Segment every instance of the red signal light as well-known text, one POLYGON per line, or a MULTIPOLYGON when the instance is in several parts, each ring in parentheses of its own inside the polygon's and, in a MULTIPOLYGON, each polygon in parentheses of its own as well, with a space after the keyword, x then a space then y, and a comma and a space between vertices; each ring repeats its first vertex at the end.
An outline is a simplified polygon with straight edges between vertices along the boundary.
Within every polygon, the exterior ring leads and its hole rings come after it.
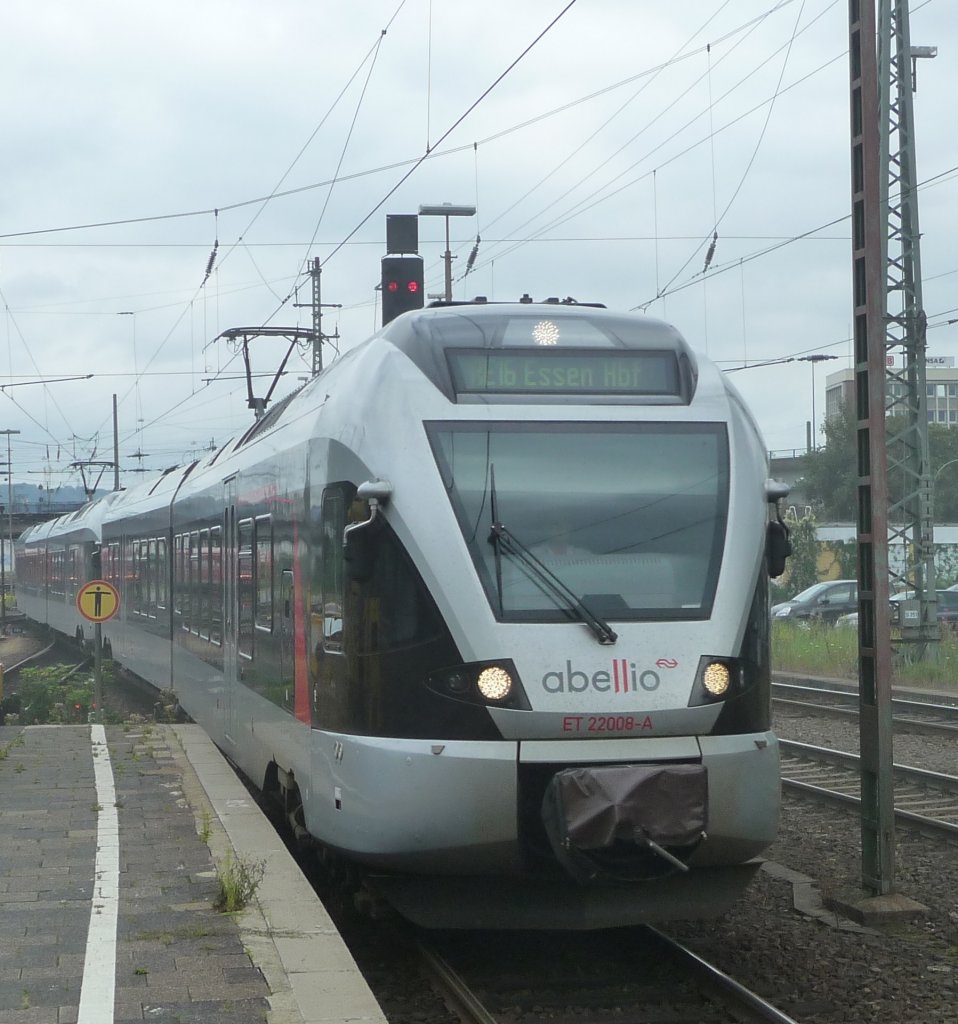
POLYGON ((398 256, 390 255, 383 258, 381 268, 382 312, 382 325, 390 323, 394 318, 405 312, 422 308, 424 294, 423 261, 421 256, 404 255, 398 256))

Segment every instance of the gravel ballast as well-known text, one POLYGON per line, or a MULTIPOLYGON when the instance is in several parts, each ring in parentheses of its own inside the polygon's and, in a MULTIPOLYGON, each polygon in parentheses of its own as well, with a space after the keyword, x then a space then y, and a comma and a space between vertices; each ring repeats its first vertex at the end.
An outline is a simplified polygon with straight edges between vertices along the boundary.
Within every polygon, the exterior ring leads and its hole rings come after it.
MULTIPOLYGON (((896 893, 922 904, 927 910, 917 921, 877 929, 861 927, 847 919, 820 909, 815 914, 796 909, 792 898, 808 886, 793 887, 778 865, 812 879, 827 908, 831 896, 853 903, 868 896, 861 887, 860 820, 855 810, 823 805, 785 791, 779 839, 766 853, 770 869, 760 872, 747 895, 725 918, 705 923, 685 923, 667 930, 803 1024, 918 1022, 925 1024, 956 1024, 958 1020, 958 852, 956 845, 922 837, 911 830, 896 831, 896 893)), ((781 738, 858 752, 858 722, 806 716, 792 711, 775 715, 774 729, 781 738)), ((953 775, 958 769, 958 746, 952 739, 903 734, 894 737, 895 761, 953 775)))

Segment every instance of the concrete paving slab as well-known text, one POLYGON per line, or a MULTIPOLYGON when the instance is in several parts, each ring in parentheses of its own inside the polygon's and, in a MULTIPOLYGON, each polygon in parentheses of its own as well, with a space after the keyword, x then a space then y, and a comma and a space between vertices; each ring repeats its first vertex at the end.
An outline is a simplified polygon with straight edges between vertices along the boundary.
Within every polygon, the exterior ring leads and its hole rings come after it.
POLYGON ((271 1024, 385 1022, 385 1018, 323 907, 268 822, 222 756, 197 726, 162 727, 147 723, 132 731, 113 725, 97 735, 87 726, 0 728, 0 743, 16 754, 0 761, 0 1024, 75 1024, 81 1018, 83 971, 90 968, 84 952, 92 919, 106 906, 97 852, 106 842, 117 848, 115 958, 108 980, 113 998, 113 1021, 190 1021, 271 1024), (253 903, 241 914, 223 917, 212 909, 217 867, 227 857, 264 861, 265 874, 253 903), (104 765, 109 766, 114 794, 105 805, 100 781, 104 765))

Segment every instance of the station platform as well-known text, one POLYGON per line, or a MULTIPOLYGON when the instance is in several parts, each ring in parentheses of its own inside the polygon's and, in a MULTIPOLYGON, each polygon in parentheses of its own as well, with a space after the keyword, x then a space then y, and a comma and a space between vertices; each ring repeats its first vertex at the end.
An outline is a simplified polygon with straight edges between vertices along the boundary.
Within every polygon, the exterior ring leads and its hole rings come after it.
POLYGON ((385 1017, 321 903, 273 829, 216 748, 196 725, 0 726, 0 1024, 106 1024, 135 1021, 217 1024, 385 1024, 385 1017), (253 898, 243 911, 223 915, 212 907, 220 887, 216 872, 229 863, 263 871, 253 898))

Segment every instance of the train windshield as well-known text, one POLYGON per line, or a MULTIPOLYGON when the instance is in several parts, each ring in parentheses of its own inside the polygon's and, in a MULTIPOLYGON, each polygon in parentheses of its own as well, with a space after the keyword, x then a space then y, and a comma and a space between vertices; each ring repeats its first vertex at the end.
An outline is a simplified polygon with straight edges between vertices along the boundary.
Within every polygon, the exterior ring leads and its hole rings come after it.
POLYGON ((724 544, 729 483, 727 435, 723 424, 523 424, 435 423, 426 426, 454 510, 476 568, 497 618, 507 621, 561 621, 579 616, 524 559, 512 557, 495 542, 493 525, 495 521, 595 614, 609 620, 696 619, 710 616, 724 544))

